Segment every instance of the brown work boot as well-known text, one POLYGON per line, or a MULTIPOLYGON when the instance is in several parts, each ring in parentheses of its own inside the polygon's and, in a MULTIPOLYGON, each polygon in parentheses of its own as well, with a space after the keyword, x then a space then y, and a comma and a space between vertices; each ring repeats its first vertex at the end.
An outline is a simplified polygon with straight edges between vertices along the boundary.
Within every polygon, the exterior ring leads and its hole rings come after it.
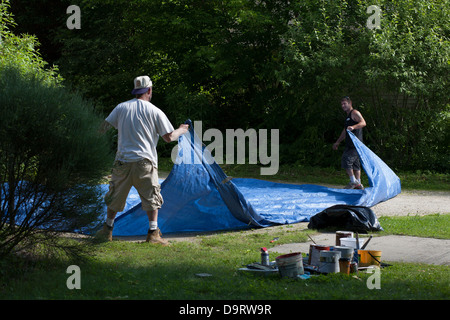
POLYGON ((112 241, 112 237, 113 227, 108 226, 106 223, 104 223, 102 229, 101 229, 95 234, 94 239, 95 241, 102 242, 112 241))
POLYGON ((169 244, 169 242, 161 237, 162 236, 161 232, 159 228, 155 229, 157 230, 150 230, 149 228, 146 240, 146 242, 154 243, 163 245, 164 246, 168 246, 169 244))

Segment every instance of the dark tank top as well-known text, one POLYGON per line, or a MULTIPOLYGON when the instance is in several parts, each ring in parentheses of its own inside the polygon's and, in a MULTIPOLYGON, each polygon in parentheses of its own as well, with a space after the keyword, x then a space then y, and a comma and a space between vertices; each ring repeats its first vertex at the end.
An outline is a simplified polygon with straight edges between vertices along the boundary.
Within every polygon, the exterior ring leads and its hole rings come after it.
MULTIPOLYGON (((345 123, 345 128, 346 130, 348 126, 352 126, 358 123, 351 118, 351 115, 354 110, 354 108, 348 115, 346 118, 345 123)), ((348 132, 346 132, 346 148, 349 149, 355 149, 355 147, 350 137, 349 136, 348 132)), ((362 128, 358 129, 356 129, 351 132, 361 141, 363 141, 363 135, 362 128)))

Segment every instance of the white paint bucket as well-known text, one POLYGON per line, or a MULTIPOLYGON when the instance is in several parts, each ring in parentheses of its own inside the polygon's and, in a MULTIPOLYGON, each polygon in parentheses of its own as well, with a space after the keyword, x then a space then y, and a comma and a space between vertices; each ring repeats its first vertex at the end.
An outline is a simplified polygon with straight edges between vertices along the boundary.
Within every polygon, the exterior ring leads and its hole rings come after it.
POLYGON ((355 250, 351 247, 345 246, 335 246, 333 250, 336 251, 340 251, 341 253, 341 258, 348 259, 351 261, 353 257, 354 251, 355 250))
POLYGON ((320 259, 319 272, 324 273, 336 273, 340 271, 339 264, 339 260, 341 256, 341 252, 339 251, 321 251, 320 254, 320 259))
POLYGON ((301 251, 296 253, 292 253, 276 257, 276 263, 281 277, 286 277, 295 278, 299 275, 304 274, 303 261, 301 251))
POLYGON ((309 256, 309 264, 315 266, 319 266, 320 258, 320 252, 323 251, 329 251, 331 247, 323 245, 312 244, 310 245, 309 256))

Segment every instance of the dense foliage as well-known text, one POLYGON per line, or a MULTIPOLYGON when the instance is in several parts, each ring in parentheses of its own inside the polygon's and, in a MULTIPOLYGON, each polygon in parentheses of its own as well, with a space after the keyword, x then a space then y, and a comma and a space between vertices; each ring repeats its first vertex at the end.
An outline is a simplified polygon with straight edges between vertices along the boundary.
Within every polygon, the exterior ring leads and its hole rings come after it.
POLYGON ((45 83, 60 83, 62 80, 61 76, 57 73, 58 69, 54 66, 47 68, 48 64, 40 55, 37 48, 40 45, 35 35, 27 34, 21 34, 19 37, 13 30, 17 25, 10 11, 9 1, 2 1, 0 4, 0 73, 3 69, 11 66, 19 70, 22 74, 26 73, 33 74, 45 83))
POLYGON ((60 250, 73 255, 83 248, 75 245, 65 245, 60 240, 58 232, 80 230, 94 226, 101 212, 102 198, 98 185, 101 178, 106 175, 111 159, 111 146, 106 136, 101 136, 98 130, 102 120, 94 110, 93 104, 84 100, 80 95, 71 92, 61 85, 61 80, 54 69, 44 69, 45 63, 34 49, 35 41, 31 36, 17 37, 5 27, 14 25, 12 18, 5 10, 6 6, 2 6, 0 13, 1 20, 6 23, 0 31, 2 38, 0 62, 0 256, 13 252, 32 248, 37 250, 43 243, 52 255, 60 250))
POLYGON ((101 190, 98 186, 100 179, 107 174, 106 170, 111 163, 110 146, 106 138, 98 133, 100 120, 92 111, 92 106, 84 101, 79 95, 69 93, 66 89, 46 84, 36 77, 28 74, 28 78, 20 74, 17 69, 8 68, 1 71, 0 78, 0 111, 2 115, 0 122, 0 196, 0 255, 11 251, 46 243, 50 249, 57 244, 56 232, 82 230, 88 226, 94 227, 101 212, 102 198, 101 190))
POLYGON ((445 0, 356 0, 338 1, 304 0, 285 1, 153 0, 118 1, 86 0, 52 2, 52 19, 43 19, 39 9, 44 1, 26 1, 16 0, 13 5, 20 25, 28 26, 27 33, 39 32, 66 80, 90 98, 102 105, 101 110, 106 114, 119 102, 130 98, 132 79, 138 74, 148 74, 154 82, 154 103, 165 111, 174 124, 182 123, 186 118, 203 121, 203 129, 214 128, 276 128, 280 129, 280 162, 339 167, 339 152, 332 152, 331 147, 342 129, 344 116, 339 103, 341 96, 349 94, 369 125, 364 130, 367 145, 394 169, 434 170, 444 172, 449 170, 450 119, 449 114, 450 8, 445 0), (68 30, 65 25, 65 7, 77 4, 81 10, 81 30, 68 30), (372 29, 365 26, 372 13, 366 10, 374 4, 381 8, 380 28, 372 29))

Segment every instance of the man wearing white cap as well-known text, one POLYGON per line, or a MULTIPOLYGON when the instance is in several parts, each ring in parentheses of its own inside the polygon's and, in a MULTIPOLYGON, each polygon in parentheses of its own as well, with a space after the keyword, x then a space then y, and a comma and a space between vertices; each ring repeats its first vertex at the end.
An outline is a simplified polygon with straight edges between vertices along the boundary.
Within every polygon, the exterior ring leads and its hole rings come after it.
POLYGON ((118 212, 123 211, 128 194, 132 186, 136 188, 141 199, 143 210, 147 213, 149 221, 149 228, 146 241, 165 245, 169 244, 162 236, 157 224, 158 212, 163 203, 157 171, 158 161, 156 148, 160 135, 166 143, 175 141, 183 134, 188 131, 188 125, 183 124, 175 130, 165 114, 150 102, 152 95, 152 82, 148 76, 140 76, 134 79, 134 88, 131 93, 135 95, 135 98, 117 105, 105 120, 103 132, 112 126, 118 130, 118 144, 115 162, 112 171, 109 190, 105 197, 105 201, 107 205, 107 218, 103 228, 97 233, 96 238, 112 241, 112 233, 115 217, 118 212))

